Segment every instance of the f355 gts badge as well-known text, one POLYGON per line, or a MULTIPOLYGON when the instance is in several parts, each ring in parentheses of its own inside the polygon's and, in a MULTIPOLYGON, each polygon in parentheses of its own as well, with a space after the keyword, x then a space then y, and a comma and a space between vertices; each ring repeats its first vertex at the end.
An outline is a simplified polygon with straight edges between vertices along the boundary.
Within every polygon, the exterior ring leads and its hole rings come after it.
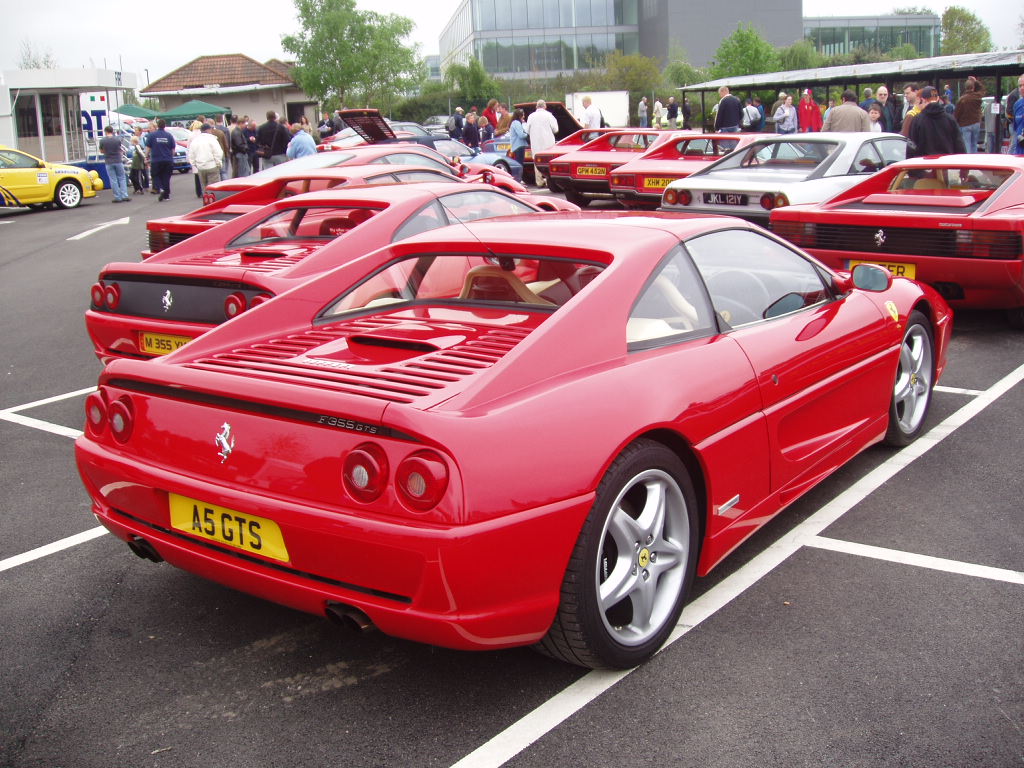
POLYGON ((221 427, 221 429, 215 438, 215 445, 218 449, 218 454, 221 458, 222 465, 232 453, 235 446, 235 438, 232 432, 232 428, 230 424, 226 422, 221 427))

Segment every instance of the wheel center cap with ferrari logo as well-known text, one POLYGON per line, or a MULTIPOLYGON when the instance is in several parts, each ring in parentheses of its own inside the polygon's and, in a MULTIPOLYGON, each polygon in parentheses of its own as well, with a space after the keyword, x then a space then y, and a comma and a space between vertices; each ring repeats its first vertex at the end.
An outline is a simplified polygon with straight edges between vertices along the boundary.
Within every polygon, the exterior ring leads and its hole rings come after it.
POLYGON ((640 550, 637 557, 637 563, 642 568, 647 568, 651 560, 651 554, 649 549, 645 547, 640 550))

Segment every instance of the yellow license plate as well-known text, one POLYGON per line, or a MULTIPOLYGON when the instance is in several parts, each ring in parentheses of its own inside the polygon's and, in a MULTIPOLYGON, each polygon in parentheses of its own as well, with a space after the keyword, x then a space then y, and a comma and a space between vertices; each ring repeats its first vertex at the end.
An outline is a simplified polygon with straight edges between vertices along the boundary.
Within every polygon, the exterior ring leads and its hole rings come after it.
POLYGON ((192 340, 192 337, 145 332, 141 332, 139 345, 143 352, 155 355, 164 355, 174 351, 192 340))
POLYGON ((649 177, 644 179, 644 183, 643 184, 644 188, 655 189, 663 189, 676 179, 670 178, 659 178, 649 177))
POLYGON ((865 260, 850 260, 848 269, 852 270, 856 265, 864 263, 874 264, 882 266, 888 269, 894 276, 916 279, 916 268, 914 264, 865 260))
POLYGON ((576 171, 577 175, 590 176, 606 176, 608 172, 606 168, 602 167, 588 166, 577 166, 576 171))
POLYGON ((169 499, 171 524, 174 529, 247 552, 257 554, 283 562, 290 560, 280 528, 274 521, 253 515, 240 513, 233 510, 171 493, 169 499))

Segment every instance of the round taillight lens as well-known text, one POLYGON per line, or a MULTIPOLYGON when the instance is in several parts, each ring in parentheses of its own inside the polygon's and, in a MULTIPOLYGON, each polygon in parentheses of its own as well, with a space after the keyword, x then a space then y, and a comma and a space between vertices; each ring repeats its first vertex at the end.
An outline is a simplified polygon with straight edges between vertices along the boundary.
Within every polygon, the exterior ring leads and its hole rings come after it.
POLYGON ((447 488, 449 479, 447 466, 439 455, 431 451, 419 451, 404 459, 398 467, 396 474, 396 483, 402 500, 413 509, 425 512, 437 505, 442 498, 447 488))
POLYGON ((118 442, 125 443, 130 438, 134 424, 134 417, 130 401, 123 397, 109 405, 108 410, 109 423, 112 435, 118 442))
POLYGON ((386 485, 388 477, 388 464, 385 452, 380 446, 372 443, 363 443, 351 451, 346 458, 343 467, 343 483, 348 494, 358 501, 366 503, 371 502, 380 497, 386 485))
POLYGON ((772 210, 775 206, 775 196, 771 193, 764 193, 760 198, 760 205, 766 210, 772 210))
POLYGON ((265 293, 261 293, 253 298, 249 304, 250 308, 255 307, 273 298, 271 294, 265 293))
POLYGON ((688 190, 680 190, 678 194, 678 201, 680 205, 687 206, 691 204, 692 200, 692 193, 688 190))
POLYGON ((224 312, 226 317, 230 319, 244 312, 247 307, 246 297, 240 292, 231 293, 225 300, 224 305, 224 312))
POLYGON ((87 397, 85 407, 87 428, 94 434, 99 434, 103 429, 107 419, 107 405, 105 400, 101 393, 97 391, 92 393, 87 397))
POLYGON ((101 308, 104 306, 104 284, 101 282, 97 282, 91 287, 90 292, 91 302, 94 307, 101 308))
POLYGON ((669 205, 673 205, 677 204, 678 198, 678 194, 676 190, 670 188, 665 190, 663 197, 663 202, 669 205))
POLYGON ((790 204, 786 195, 782 193, 779 193, 775 196, 774 201, 775 207, 784 207, 790 204))
POLYGON ((121 296, 121 292, 118 284, 114 283, 103 286, 103 300, 108 310, 115 310, 119 304, 121 296))

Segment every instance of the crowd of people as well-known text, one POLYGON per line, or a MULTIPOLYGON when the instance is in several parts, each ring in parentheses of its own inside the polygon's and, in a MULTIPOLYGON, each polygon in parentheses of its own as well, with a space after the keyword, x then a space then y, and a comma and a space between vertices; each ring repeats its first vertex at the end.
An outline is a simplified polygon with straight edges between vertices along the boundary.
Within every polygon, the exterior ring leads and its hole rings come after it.
MULTIPOLYGON (((315 153, 321 136, 305 116, 290 125, 274 111, 267 111, 265 122, 259 125, 247 115, 223 115, 219 121, 211 117, 199 116, 187 126, 191 134, 186 144, 188 161, 194 176, 195 195, 201 198, 208 185, 220 180, 245 176, 292 159, 315 153)), ((124 153, 120 137, 115 137, 112 126, 105 128, 106 136, 99 142, 116 202, 129 202, 126 179, 130 180, 134 194, 156 193, 161 201, 170 199, 175 150, 179 143, 167 129, 167 122, 161 118, 150 122, 147 128, 136 127, 130 141, 131 153, 124 153)))
MULTIPOLYGON (((901 102, 892 96, 885 84, 877 89, 864 88, 861 100, 850 88, 844 91, 838 104, 832 99, 824 106, 816 100, 812 89, 803 89, 798 103, 794 106, 792 94, 780 90, 774 104, 767 110, 756 95, 742 102, 724 85, 719 90, 719 102, 713 107, 715 132, 764 131, 771 122, 776 132, 782 134, 825 131, 872 131, 900 133, 911 141, 910 156, 978 152, 984 123, 987 152, 997 152, 995 120, 1004 119, 1011 138, 1010 153, 1024 154, 1024 89, 1024 74, 1015 90, 1010 92, 998 114, 983 109, 985 92, 983 84, 972 75, 963 83, 960 96, 956 100, 948 83, 942 90, 930 85, 904 84, 901 102)), ((638 114, 643 126, 647 106, 645 97, 640 103, 638 114)))

